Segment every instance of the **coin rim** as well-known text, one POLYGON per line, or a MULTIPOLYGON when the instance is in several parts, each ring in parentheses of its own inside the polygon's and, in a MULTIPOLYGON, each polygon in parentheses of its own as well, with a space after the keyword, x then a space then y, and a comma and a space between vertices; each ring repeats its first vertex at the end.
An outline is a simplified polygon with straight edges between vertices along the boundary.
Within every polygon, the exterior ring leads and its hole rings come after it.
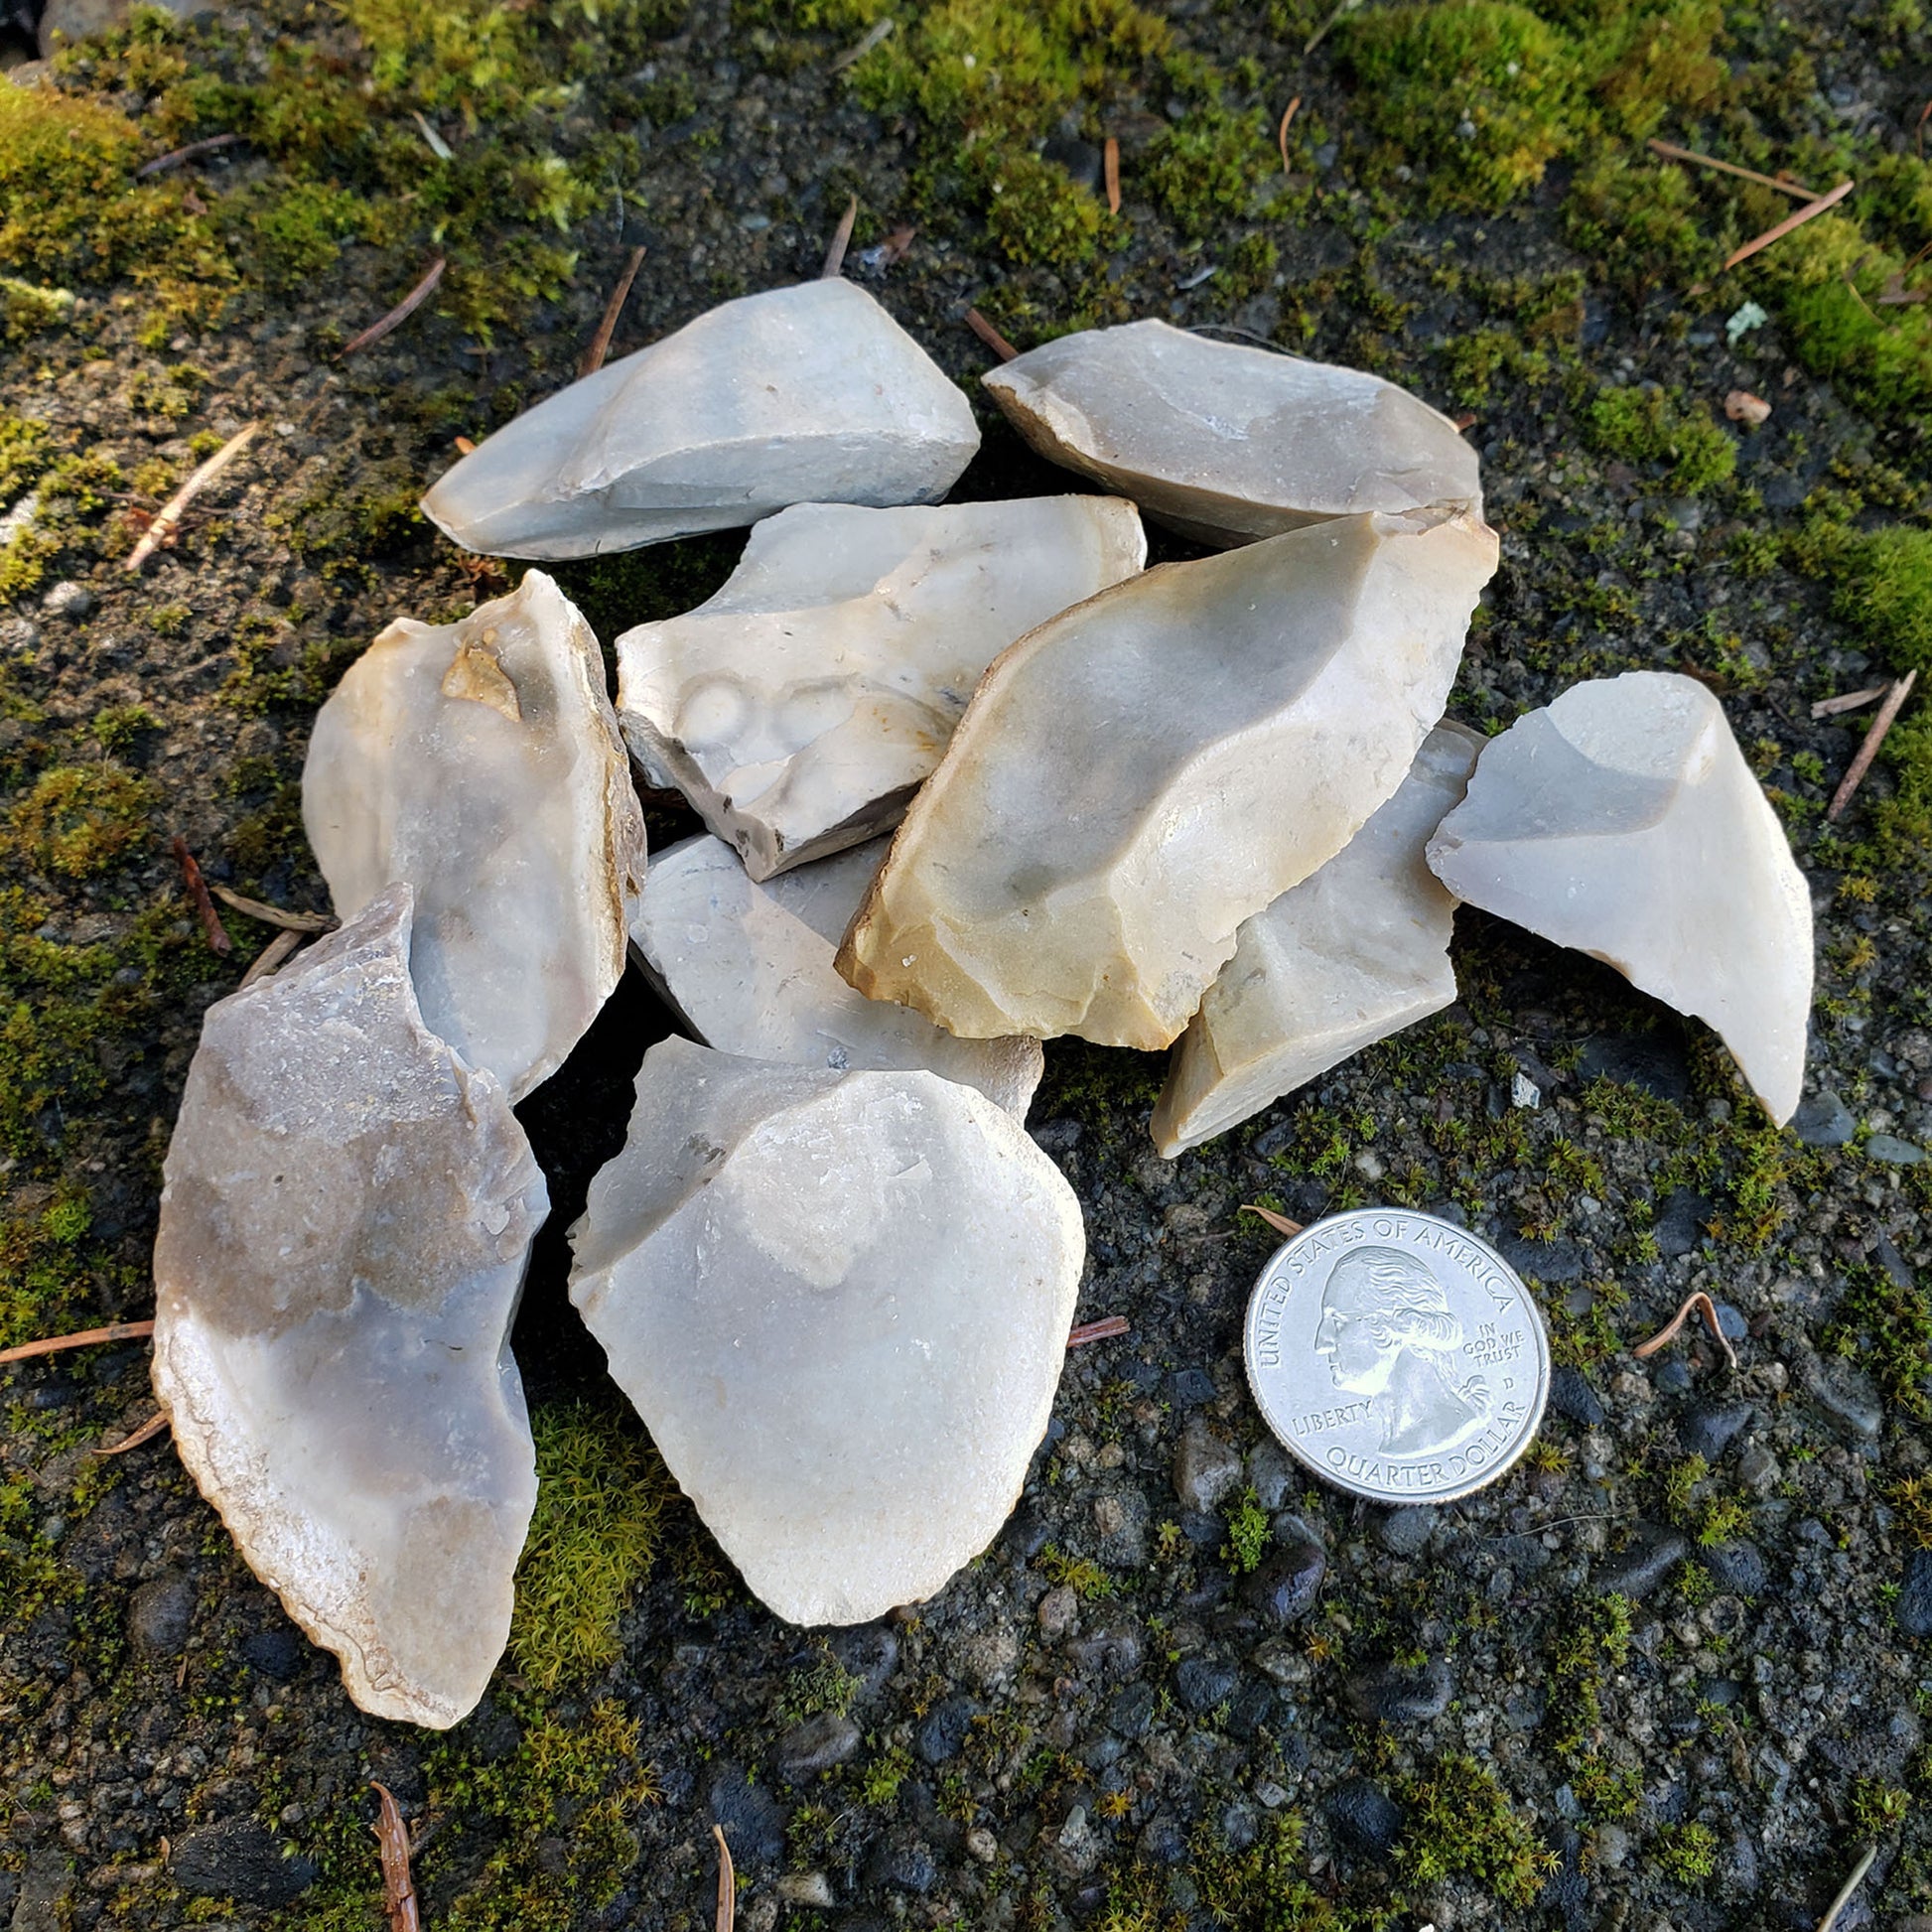
POLYGON ((1549 1334, 1540 1306, 1525 1280, 1487 1239, 1441 1216, 1410 1208, 1367 1207, 1334 1212, 1309 1224, 1272 1252, 1256 1279, 1243 1316, 1243 1366, 1251 1398, 1270 1435, 1306 1469, 1339 1491, 1390 1508, 1426 1506, 1461 1500, 1502 1477, 1519 1462, 1538 1434, 1547 1409, 1554 1367, 1549 1334), (1324 1228, 1376 1214, 1404 1217, 1449 1229, 1478 1244, 1518 1289, 1529 1312, 1541 1357, 1534 1406, 1518 1446, 1506 1460, 1457 1488, 1392 1497, 1346 1479, 1319 1465, 1277 1429, 1256 1382, 1253 1335, 1255 1310, 1263 1290, 1284 1255, 1324 1228))

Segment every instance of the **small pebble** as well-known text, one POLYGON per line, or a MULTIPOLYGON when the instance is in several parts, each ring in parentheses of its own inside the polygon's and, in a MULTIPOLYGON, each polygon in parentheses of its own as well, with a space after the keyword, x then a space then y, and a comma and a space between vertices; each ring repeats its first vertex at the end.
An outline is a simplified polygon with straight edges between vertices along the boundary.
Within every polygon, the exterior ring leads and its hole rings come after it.
POLYGON ((1184 1508, 1202 1513, 1211 1512, 1242 1480, 1242 1460, 1233 1448, 1210 1432, 1198 1419, 1188 1423, 1175 1455, 1173 1474, 1174 1493, 1184 1508))
POLYGON ((69 580, 57 583, 42 599, 42 608, 52 615, 77 621, 84 618, 94 609, 96 601, 92 592, 79 583, 69 580))
POLYGON ((1850 1144, 1857 1132, 1857 1121, 1838 1094, 1830 1089, 1821 1089, 1818 1093, 1802 1101, 1792 1122, 1793 1129, 1802 1143, 1815 1148, 1838 1148, 1850 1144))

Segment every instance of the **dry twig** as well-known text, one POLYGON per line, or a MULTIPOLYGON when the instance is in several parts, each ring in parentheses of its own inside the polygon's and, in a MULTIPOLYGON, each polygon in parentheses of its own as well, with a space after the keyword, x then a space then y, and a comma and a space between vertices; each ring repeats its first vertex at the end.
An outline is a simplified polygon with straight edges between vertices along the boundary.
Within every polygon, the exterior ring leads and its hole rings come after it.
POLYGON ((447 266, 446 257, 438 255, 415 287, 391 310, 376 322, 353 338, 339 350, 338 360, 345 359, 382 340, 420 307, 439 285, 447 266))
POLYGON ((735 1873, 733 1862, 722 1826, 714 1824, 713 1831, 718 1846, 719 1865, 715 1932, 734 1932, 735 1918, 735 1873))
POLYGON ((1243 1203, 1238 1211, 1253 1213, 1265 1221, 1271 1228, 1289 1238, 1299 1235, 1304 1229, 1304 1225, 1265 1207, 1243 1203))
POLYGON ((837 72, 855 64, 880 45, 895 31, 896 21, 889 17, 877 22, 860 41, 837 57, 830 65, 830 71, 837 72))
POLYGON ((98 1456, 115 1456, 135 1449, 152 1440, 168 1427, 169 1419, 164 1412, 157 1412, 154 1416, 119 1442, 107 1447, 96 1447, 91 1452, 98 1456))
POLYGON ((184 838, 178 834, 172 841, 172 849, 203 926, 207 942, 214 953, 224 955, 232 951, 232 941, 221 921, 198 863, 184 838))
POLYGON ((1836 820, 1850 803, 1867 772, 1883 741, 1915 685, 1918 672, 1914 669, 1890 686, 1856 755, 1833 796, 1826 813, 1828 822, 1836 820))
POLYGON ((285 929, 279 932, 249 965, 239 984, 243 990, 259 979, 274 973, 302 944, 306 935, 298 931, 285 929))
POLYGON ((124 569, 130 573, 138 573, 153 553, 171 540, 185 510, 199 492, 237 458, 259 430, 259 420, 247 424, 195 470, 152 520, 144 534, 125 562, 124 569))
POLYGON ((1015 359, 1020 352, 974 306, 965 311, 964 319, 970 330, 1004 361, 1015 359))
POLYGON ((1732 163, 1652 138, 1647 144, 1654 152, 1668 159, 1691 163, 1727 174, 1791 196, 1801 201, 1817 200, 1816 191, 1794 181, 1764 175, 1732 163))
POLYGON ((829 243, 821 271, 821 279, 835 279, 841 274, 844 260, 852 236, 858 209, 857 194, 849 197, 848 205, 829 243))
POLYGON ((1285 177, 1292 171, 1288 151, 1288 132, 1302 103, 1302 97, 1298 95, 1292 98, 1280 122, 1278 130, 1278 142, 1285 177))
POLYGON ((379 1816, 371 1828, 378 1839, 384 1883, 384 1902, 391 1932, 420 1932, 419 1908, 410 1868, 410 1851, 406 1826, 394 1796, 381 1782, 371 1780, 371 1787, 378 1796, 379 1816))
POLYGON ((1121 209, 1120 153, 1118 138, 1110 135, 1105 140, 1103 151, 1103 176, 1109 211, 1117 215, 1121 209))
POLYGON ((1855 183, 1848 179, 1823 196, 1812 201, 1772 227, 1732 252, 1722 265, 1727 270, 1737 265, 1836 205, 1852 192, 1855 183))
POLYGON ((131 1322, 116 1322, 63 1336, 43 1339, 0 1350, 0 1364, 41 1356, 84 1346, 151 1337, 155 1323, 150 1319, 131 1322))
POLYGON ((200 139, 161 156, 145 164, 134 173, 137 180, 159 175, 200 156, 239 143, 242 138, 238 133, 228 132, 200 139))
POLYGON ((1838 695, 1813 703, 1810 712, 1811 719, 1817 720, 1861 709, 1882 697, 1890 687, 1886 683, 1851 693, 1838 695))
POLYGON ((1850 1900, 1870 1869, 1877 1856, 1878 1847, 1875 1842, 1867 1847, 1861 1860, 1819 1923, 1817 1932, 1832 1932, 1850 1900))
POLYGON ((328 930, 335 922, 327 915, 282 908, 238 893, 217 884, 210 889, 214 895, 231 907, 249 917, 290 931, 302 933, 318 933, 328 930))
POLYGON ((608 353, 621 315, 639 269, 646 255, 646 247, 639 245, 631 250, 627 264, 613 291, 599 326, 580 363, 579 378, 592 374, 602 367, 608 353))
POLYGON ((1708 1293, 1700 1290, 1691 1294, 1663 1329, 1645 1342, 1633 1346, 1631 1353, 1638 1358, 1646 1358, 1664 1347, 1678 1334, 1693 1311, 1701 1313, 1711 1333, 1723 1350, 1730 1367, 1734 1370, 1739 1366, 1731 1343, 1724 1333, 1716 1307, 1708 1293))
POLYGON ((1071 1329, 1067 1338, 1067 1347, 1074 1347, 1099 1340, 1128 1334, 1131 1325, 1126 1317, 1116 1314, 1078 1325, 1071 1329))

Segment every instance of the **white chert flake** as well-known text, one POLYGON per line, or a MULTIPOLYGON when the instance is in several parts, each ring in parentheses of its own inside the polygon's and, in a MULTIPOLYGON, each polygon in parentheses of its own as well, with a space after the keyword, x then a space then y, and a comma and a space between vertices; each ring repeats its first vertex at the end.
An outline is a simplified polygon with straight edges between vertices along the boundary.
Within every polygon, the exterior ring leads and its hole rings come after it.
POLYGON ((1456 901, 1428 868, 1424 849, 1445 815, 1461 799, 1483 738, 1458 725, 1445 722, 1430 733, 1402 784, 1335 858, 1240 926, 1234 953, 1180 1038, 1151 1124, 1156 1145, 1170 1158, 1227 1131, 1365 1046, 1451 1004, 1457 988, 1448 953, 1456 901))
POLYGON ((379 1716, 443 1728, 477 1704, 508 1637, 514 1571, 536 1498, 534 1449, 508 1337, 532 1239, 549 1208, 544 1181, 500 1086, 424 1029, 407 968, 411 894, 399 885, 282 970, 209 1009, 167 1159, 155 1257, 154 1386, 184 1461, 255 1572, 314 1640, 336 1653, 355 1704, 379 1716))
POLYGON ((984 382, 1029 443, 1048 459, 1097 479, 1163 521, 1205 542, 1233 546, 1338 515, 1455 503, 1481 514, 1477 456, 1447 418, 1402 388, 1364 372, 1203 338, 1156 320, 1060 337, 986 374, 984 382))
POLYGON ((1021 1119, 1044 1070, 1041 1044, 1032 1037, 960 1040, 905 1008, 866 999, 839 977, 832 964, 837 945, 885 857, 888 841, 874 841, 761 883, 752 880, 729 845, 702 835, 655 855, 631 928, 633 953, 646 976, 704 1042, 730 1054, 836 1070, 924 1068, 977 1089, 1021 1119))
POLYGON ((458 623, 432 627, 406 619, 391 624, 350 668, 317 717, 303 779, 304 824, 340 915, 348 920, 394 881, 415 888, 416 919, 411 962, 427 1025, 520 1099, 558 1067, 590 1025, 624 969, 627 926, 645 865, 644 828, 595 635, 543 572, 529 571, 515 595, 483 605, 458 623))
POLYGON ((895 510, 817 503, 785 509, 753 530, 743 560, 723 589, 694 613, 633 628, 618 639, 620 724, 649 782, 681 790, 713 831, 737 847, 755 880, 862 841, 897 824, 912 791, 929 775, 983 671, 998 652, 1040 621, 1141 570, 1146 542, 1134 505, 1116 497, 1064 496, 895 510))
POLYGON ((991 1541, 1013 1506, 1049 1417, 1084 1257, 1079 1207, 1065 1179, 1012 1118, 979 1093, 924 1072, 832 1072, 736 1058, 678 1039, 646 1053, 626 1147, 592 1182, 585 1215, 573 1229, 572 1296, 675 1476, 751 1588, 781 1617, 801 1624, 862 1622, 932 1593, 991 1541))
POLYGON ((1498 554, 1495 534, 1465 513, 1339 518, 1199 561, 1153 569, 1046 622, 1004 653, 989 671, 932 779, 916 798, 837 959, 838 971, 870 997, 902 1002, 961 1035, 1079 1034, 1095 1042, 1157 1048, 1173 1042, 1233 950, 1237 926, 1333 857, 1398 785, 1449 698, 1468 619, 1498 554))
POLYGON ((739 298, 706 312, 669 336, 565 387, 499 429, 447 473, 422 499, 423 511, 456 542, 476 552, 541 559, 590 556, 746 524, 795 502, 917 503, 941 497, 976 452, 980 438, 967 400, 910 336, 865 291, 835 277, 739 298))
POLYGON ((1780 823, 1746 763, 1716 698, 1699 681, 1673 673, 1635 672, 1578 684, 1492 741, 1481 756, 1464 802, 1445 820, 1429 849, 1429 863, 1450 891, 1473 904, 1609 963, 1644 991, 1716 1029, 1775 1121, 1788 1121, 1800 1098, 1813 980, 1813 925, 1810 896, 1780 823))

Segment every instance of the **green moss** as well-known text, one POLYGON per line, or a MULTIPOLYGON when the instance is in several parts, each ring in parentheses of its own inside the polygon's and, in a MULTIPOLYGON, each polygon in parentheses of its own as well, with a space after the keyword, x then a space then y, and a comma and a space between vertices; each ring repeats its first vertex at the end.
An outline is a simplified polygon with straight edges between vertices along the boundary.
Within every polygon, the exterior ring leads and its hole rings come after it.
POLYGON ((1270 1536, 1270 1521, 1253 1488, 1247 1488, 1230 1507, 1226 1515, 1228 1540, 1221 1553, 1240 1574, 1252 1573, 1258 1568, 1268 1547, 1270 1536))
POLYGON ((371 218, 364 200, 348 191, 327 182, 299 182, 264 196, 247 219, 259 279, 272 290, 289 291, 303 286, 336 263, 342 244, 362 234, 371 218))
POLYGON ((1363 1914, 1340 1902, 1311 1878, 1305 1863, 1306 1822, 1300 1814, 1286 1807, 1262 1819, 1258 1840, 1246 1852, 1232 1853, 1211 1824, 1203 1823, 1191 1841, 1188 1873, 1212 1922, 1246 1932, 1346 1932, 1382 1921, 1379 1915, 1363 1914))
POLYGON ((1717 0, 1547 0, 1535 8, 1505 0, 1422 0, 1353 14, 1338 34, 1340 53, 1359 84, 1358 107, 1391 150, 1425 177, 1427 198, 1439 208, 1497 209, 1539 183, 1550 161, 1607 137, 1642 137, 1674 106, 1706 106, 1717 98, 1725 75, 1712 49, 1723 18, 1717 0))
POLYGON ((1860 1778, 1853 1785, 1849 1809, 1853 1825, 1860 1835, 1868 1838, 1882 1837, 1897 1831, 1911 1814, 1913 1802, 1910 1792, 1887 1785, 1878 1779, 1860 1778))
POLYGON ((1092 262, 1112 219, 1091 193, 1077 186, 1059 165, 1024 151, 989 161, 985 185, 987 235, 1012 262, 1068 269, 1092 262))
POLYGON ((1656 1863, 1667 1875, 1678 1882, 1689 1885, 1701 1884, 1715 1872, 1719 1840, 1713 1828, 1698 1821, 1665 1829, 1659 1836, 1656 1849, 1656 1863))
POLYGON ((1735 446, 1703 405, 1678 402, 1662 391, 1648 386, 1601 389, 1589 406, 1585 418, 1587 437, 1597 451, 1650 471, 1653 479, 1678 493, 1696 496, 1730 479, 1735 467, 1735 446))
POLYGON ((1632 301, 1640 301, 1660 286, 1687 284, 1714 267, 1728 236, 1722 229, 1714 233, 1696 186, 1682 167, 1648 165, 1632 153, 1611 149, 1590 158, 1576 176, 1562 211, 1567 239, 1599 266, 1602 275, 1632 301))
POLYGON ((1597 1742, 1596 1734, 1601 1723, 1601 1694, 1605 1673, 1619 1667, 1627 1658, 1632 1632, 1631 1606, 1626 1598, 1613 1593, 1601 1598, 1582 1598, 1553 1623, 1548 1669, 1551 1691, 1548 1704, 1555 1747, 1563 1756, 1581 1764, 1588 1762, 1597 1742))
POLYGON ((30 791, 11 808, 6 819, 5 846, 42 874, 75 880, 91 879, 115 868, 136 841, 146 836, 153 792, 146 782, 110 763, 59 767, 43 772, 30 791))
MULTIPOLYGON (((1854 402, 1886 421, 1932 415, 1932 306, 1922 302, 1886 303, 1887 294, 1923 292, 1930 283, 1923 260, 1912 258, 1917 239, 1897 250, 1868 234, 1857 218, 1841 209, 1812 220, 1763 255, 1764 281, 1801 361, 1814 372, 1831 378, 1854 402)), ((1763 214, 1770 206, 1743 198, 1763 214)))
POLYGON ((1845 1293, 1822 1339, 1826 1348, 1857 1361, 1872 1376, 1888 1403, 1916 1421, 1932 1421, 1932 1303, 1920 1287, 1900 1285, 1884 1270, 1859 1263, 1847 1270, 1845 1293))
POLYGON ((796 1724, 813 1716, 828 1713, 839 1716, 847 1715, 863 1685, 863 1680, 846 1668, 822 1640, 812 1661, 789 1672, 776 1712, 783 1723, 796 1724))
POLYGON ((1053 1585, 1071 1587, 1082 1599, 1099 1599, 1113 1596, 1116 1587, 1114 1581, 1098 1564, 1088 1559, 1074 1558, 1049 1542, 1040 1552, 1035 1563, 1053 1585))
POLYGON ((1363 12, 1349 23, 1341 43, 1358 86, 1357 101, 1369 124, 1428 175, 1432 202, 1447 207, 1497 208, 1540 181, 1546 167, 1576 136, 1581 103, 1579 66, 1570 39, 1526 7, 1503 0, 1428 0, 1363 12))
POLYGON ((10 505, 31 486, 44 470, 52 442, 51 435, 45 424, 14 417, 0 416, 0 505, 10 505))
POLYGON ((584 1682, 621 1656, 620 1616, 657 1549, 661 1511, 672 1490, 669 1477, 641 1434, 615 1412, 576 1403, 537 1409, 530 1418, 537 1455, 538 1500, 517 1574, 510 1646, 521 1673, 544 1692, 584 1682))
POLYGON ((1427 1773, 1407 1780, 1403 1794, 1414 1819, 1395 1851, 1395 1864, 1409 1882, 1421 1888, 1459 1875, 1483 1886, 1501 1903, 1522 1907, 1531 1904, 1560 1861, 1544 1846, 1531 1825, 1515 1812, 1497 1781, 1470 1757, 1450 1755, 1427 1773))
POLYGON ((1190 110, 1182 121, 1164 130, 1151 145, 1144 170, 1145 185, 1186 239, 1197 242, 1249 214, 1259 189, 1280 179, 1280 160, 1263 115, 1255 110, 1233 110, 1215 98, 1190 110))
POLYGON ((92 1224, 91 1206, 83 1190, 65 1181, 47 1205, 12 1215, 0 1222, 0 1347, 67 1331, 83 1317, 101 1259, 86 1239, 92 1224))
MULTIPOLYGON (((851 80, 863 99, 878 111, 915 114, 923 124, 916 188, 927 220, 957 222, 959 211, 983 218, 994 242, 1011 261, 1066 269, 1088 264, 1103 244, 1126 233, 1093 197, 1037 153, 1044 136, 1067 114, 1081 114, 1098 134, 1100 111, 1172 44, 1167 23, 1125 0, 937 0, 856 65, 851 80)), ((850 33, 872 9, 807 9, 800 20, 850 33)))
MULTIPOLYGON (((481 1870, 437 1913, 438 1932, 540 1932, 588 1917, 613 1897, 638 1855, 629 1822, 640 1807, 660 1801, 654 1767, 638 1760, 639 1725, 614 1701, 599 1702, 578 1717, 542 1708, 499 1689, 496 1700, 521 1725, 520 1741, 512 1754, 489 1762, 473 1755, 463 1727, 434 1741, 424 1755, 432 1812, 461 1820, 468 1830, 445 1833, 426 1849, 418 1863, 417 1884, 434 1895, 459 1880, 446 1860, 467 1859, 480 1833, 492 1847, 481 1870)), ((283 1920, 288 1932, 309 1924, 304 1906, 283 1920)))
POLYGON ((66 321, 73 310, 74 300, 71 291, 60 288, 47 288, 12 277, 0 276, 0 342, 13 345, 66 321))

